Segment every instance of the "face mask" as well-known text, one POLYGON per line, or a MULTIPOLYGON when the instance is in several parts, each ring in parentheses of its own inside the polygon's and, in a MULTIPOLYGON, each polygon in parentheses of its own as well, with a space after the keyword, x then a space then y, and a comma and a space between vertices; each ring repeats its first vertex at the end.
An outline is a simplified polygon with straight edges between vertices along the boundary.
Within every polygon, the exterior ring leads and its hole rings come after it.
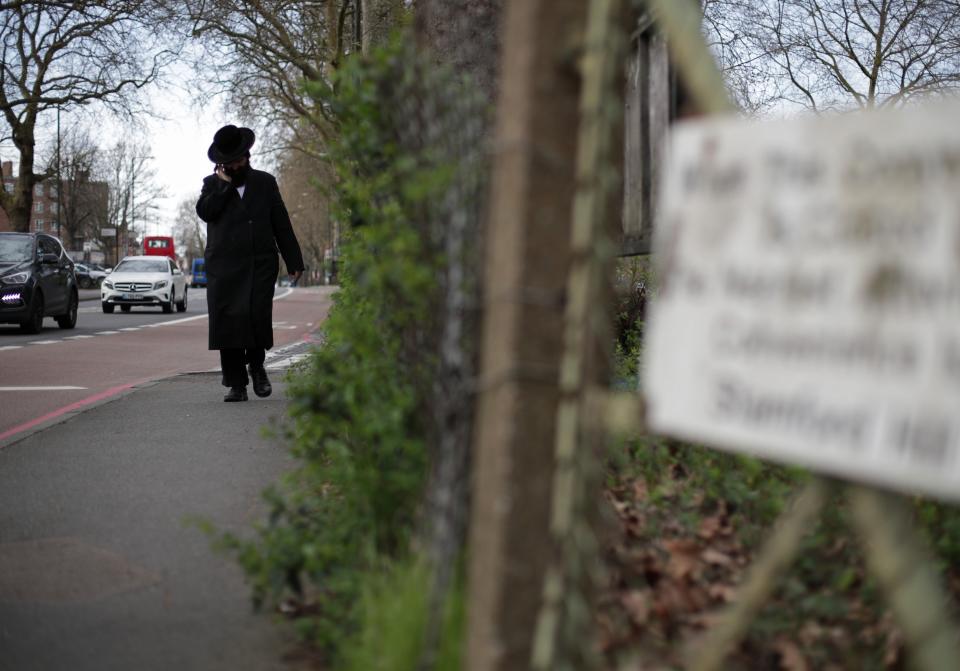
POLYGON ((248 163, 240 167, 234 168, 228 167, 224 167, 225 174, 231 178, 233 184, 238 187, 244 184, 251 168, 250 167, 249 163, 248 163))

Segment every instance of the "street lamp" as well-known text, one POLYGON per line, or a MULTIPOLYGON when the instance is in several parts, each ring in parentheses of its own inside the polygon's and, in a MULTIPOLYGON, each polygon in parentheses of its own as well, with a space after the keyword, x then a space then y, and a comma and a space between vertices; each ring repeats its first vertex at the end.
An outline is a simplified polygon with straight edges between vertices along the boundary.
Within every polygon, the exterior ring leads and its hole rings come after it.
POLYGON ((60 114, 61 107, 58 103, 57 108, 57 149, 56 170, 57 174, 56 195, 56 226, 57 236, 62 242, 61 229, 61 217, 62 201, 61 192, 62 188, 61 167, 61 137, 60 114))

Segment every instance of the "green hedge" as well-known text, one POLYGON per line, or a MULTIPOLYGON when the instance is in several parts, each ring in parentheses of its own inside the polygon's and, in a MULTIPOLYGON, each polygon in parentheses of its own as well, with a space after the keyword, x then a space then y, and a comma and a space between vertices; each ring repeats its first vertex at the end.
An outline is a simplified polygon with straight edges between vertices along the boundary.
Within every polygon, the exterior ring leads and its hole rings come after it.
POLYGON ((270 514, 251 540, 225 534, 220 543, 235 554, 246 572, 257 606, 284 606, 305 638, 347 665, 360 653, 344 656, 377 622, 368 621, 376 609, 360 607, 389 581, 394 585, 406 579, 411 584, 399 587, 402 610, 420 579, 420 572, 401 568, 410 564, 412 534, 422 502, 427 470, 425 408, 435 365, 434 324, 443 259, 434 240, 422 227, 424 204, 442 193, 452 171, 403 154, 396 139, 395 121, 388 117, 384 92, 396 84, 397 71, 403 72, 408 49, 399 41, 369 56, 349 58, 335 76, 333 90, 314 85, 309 91, 337 120, 338 139, 331 151, 337 175, 336 194, 342 229, 340 288, 323 330, 325 339, 303 370, 290 377, 291 419, 288 437, 299 466, 265 494, 270 514))

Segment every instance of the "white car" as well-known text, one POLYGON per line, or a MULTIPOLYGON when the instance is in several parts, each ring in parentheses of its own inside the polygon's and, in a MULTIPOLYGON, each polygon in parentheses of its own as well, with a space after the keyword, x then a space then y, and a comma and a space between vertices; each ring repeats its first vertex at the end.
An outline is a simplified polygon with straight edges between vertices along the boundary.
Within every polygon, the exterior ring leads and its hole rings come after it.
POLYGON ((176 308, 179 313, 187 310, 187 285, 184 275, 172 259, 161 256, 129 256, 122 259, 101 285, 101 298, 103 313, 114 313, 115 306, 119 305, 122 311, 127 312, 134 306, 160 306, 165 313, 171 313, 176 308))

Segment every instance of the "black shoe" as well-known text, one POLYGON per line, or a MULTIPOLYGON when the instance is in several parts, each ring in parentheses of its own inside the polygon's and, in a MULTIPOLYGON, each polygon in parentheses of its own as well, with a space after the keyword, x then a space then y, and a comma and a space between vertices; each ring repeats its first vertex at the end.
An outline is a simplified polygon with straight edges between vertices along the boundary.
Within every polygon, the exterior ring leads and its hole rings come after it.
POLYGON ((272 391, 272 387, 267 376, 264 366, 254 366, 252 365, 248 367, 254 393, 259 397, 267 397, 271 395, 272 391))
POLYGON ((225 395, 223 400, 226 402, 234 402, 247 401, 248 399, 247 391, 245 386, 236 386, 230 388, 229 392, 225 395))

